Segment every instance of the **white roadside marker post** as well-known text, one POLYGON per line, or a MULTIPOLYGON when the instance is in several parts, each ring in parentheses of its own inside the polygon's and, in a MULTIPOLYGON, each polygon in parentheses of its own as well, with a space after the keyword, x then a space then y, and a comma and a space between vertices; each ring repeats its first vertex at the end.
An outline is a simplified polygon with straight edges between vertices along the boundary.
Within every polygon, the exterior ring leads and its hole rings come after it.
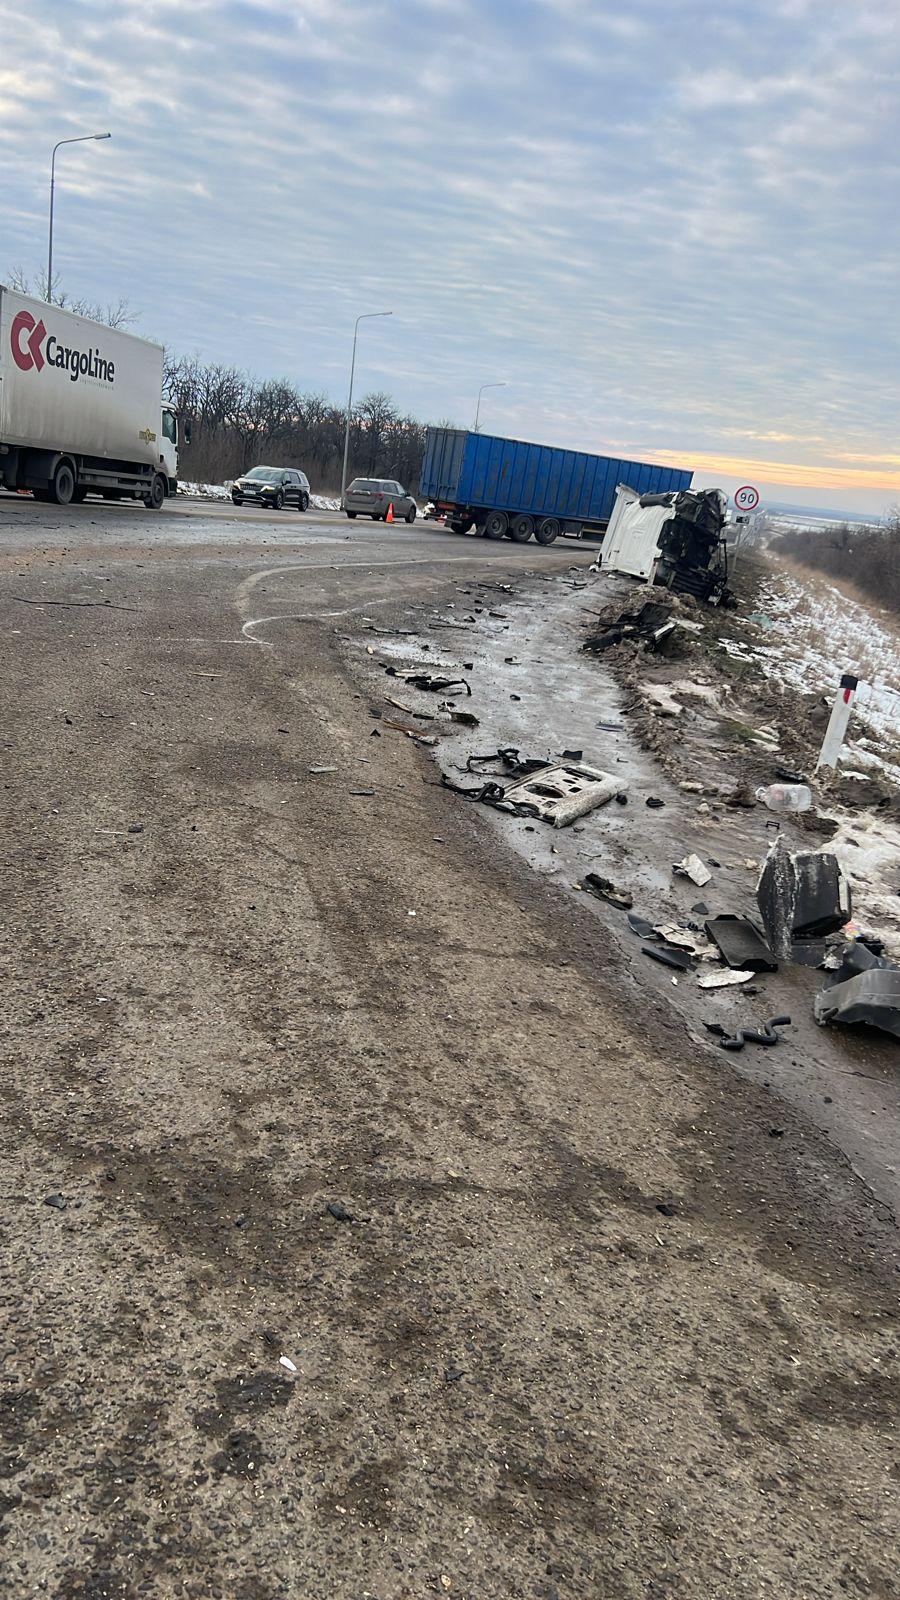
POLYGON ((858 678, 846 672, 841 677, 820 753, 816 765, 816 771, 823 767, 835 768, 846 733, 856 690, 858 686, 858 678))

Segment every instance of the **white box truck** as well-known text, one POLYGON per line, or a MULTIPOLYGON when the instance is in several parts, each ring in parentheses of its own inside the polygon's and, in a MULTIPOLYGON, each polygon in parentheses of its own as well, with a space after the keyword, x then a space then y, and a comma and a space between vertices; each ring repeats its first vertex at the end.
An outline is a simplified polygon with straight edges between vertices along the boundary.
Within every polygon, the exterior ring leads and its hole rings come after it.
POLYGON ((63 504, 83 500, 89 492, 110 499, 138 498, 150 509, 159 510, 167 495, 177 492, 178 417, 162 400, 163 347, 0 286, 0 483, 13 490, 30 490, 37 499, 63 504))

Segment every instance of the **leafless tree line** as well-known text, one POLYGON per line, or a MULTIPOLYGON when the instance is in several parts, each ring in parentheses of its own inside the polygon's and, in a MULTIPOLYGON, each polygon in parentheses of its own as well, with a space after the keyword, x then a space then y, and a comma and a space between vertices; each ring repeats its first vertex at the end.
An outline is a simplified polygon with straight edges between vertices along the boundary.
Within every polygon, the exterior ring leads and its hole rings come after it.
MULTIPOLYGON (((164 395, 191 426, 191 443, 179 451, 179 475, 183 480, 220 483, 257 464, 298 466, 308 474, 314 492, 336 491, 340 485, 346 411, 318 393, 304 393, 285 379, 258 380, 236 368, 204 363, 195 357, 165 357, 164 395)), ((353 406, 350 431, 349 474, 394 477, 413 491, 417 490, 425 439, 425 425, 398 412, 389 395, 372 391, 353 406)))
POLYGON ((820 531, 797 529, 784 532, 772 547, 808 566, 849 581, 874 600, 900 614, 900 509, 896 509, 883 525, 842 524, 820 531))
POLYGON ((54 273, 52 287, 48 286, 47 272, 39 273, 32 278, 17 267, 8 272, 5 279, 6 286, 21 293, 31 295, 74 313, 102 323, 115 329, 127 329, 136 319, 136 313, 126 298, 106 306, 82 297, 73 296, 61 286, 59 278, 54 273))

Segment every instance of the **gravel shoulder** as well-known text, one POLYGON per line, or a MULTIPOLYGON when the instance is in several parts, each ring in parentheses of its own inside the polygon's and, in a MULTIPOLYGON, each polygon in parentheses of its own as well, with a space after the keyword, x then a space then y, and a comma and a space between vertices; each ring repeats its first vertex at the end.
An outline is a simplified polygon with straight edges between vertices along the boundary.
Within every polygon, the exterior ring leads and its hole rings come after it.
MULTIPOLYGON (((26 609, 2 601, 3 1068, 6 1086, 0 1128, 0 1507, 6 1591, 12 1598, 193 1595, 255 1600, 307 1597, 594 1597, 894 1594, 897 1523, 896 1236, 887 1216, 811 1125, 771 1096, 697 1052, 660 998, 635 1009, 596 919, 503 847, 484 816, 441 789, 430 756, 399 735, 374 737, 369 680, 350 676, 334 621, 290 621, 247 643, 246 563, 212 556, 200 566, 152 553, 111 572, 110 597, 139 611, 26 609)), ((447 578, 426 570, 366 580, 386 622, 449 593, 447 578)), ((319 596, 299 573, 270 597, 271 609, 293 614, 348 605, 346 580, 319 596)))

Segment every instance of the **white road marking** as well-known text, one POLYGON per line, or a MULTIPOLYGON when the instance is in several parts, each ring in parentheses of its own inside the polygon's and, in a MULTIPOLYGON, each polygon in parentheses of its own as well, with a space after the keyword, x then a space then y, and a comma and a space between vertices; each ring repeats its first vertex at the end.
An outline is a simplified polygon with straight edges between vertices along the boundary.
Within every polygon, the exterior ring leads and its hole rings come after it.
MULTIPOLYGON (((365 569, 407 567, 478 561, 492 563, 497 557, 459 555, 416 558, 333 562, 307 562, 278 566, 251 575, 239 585, 235 595, 237 610, 244 612, 251 592, 258 584, 268 578, 290 573, 323 570, 338 572, 345 569, 365 569)), ((357 605, 338 610, 302 613, 280 613, 248 620, 241 627, 243 639, 269 649, 275 648, 266 641, 255 638, 252 631, 261 625, 288 620, 315 621, 366 612, 376 606, 391 603, 396 597, 390 596, 380 600, 370 599, 357 605)))

